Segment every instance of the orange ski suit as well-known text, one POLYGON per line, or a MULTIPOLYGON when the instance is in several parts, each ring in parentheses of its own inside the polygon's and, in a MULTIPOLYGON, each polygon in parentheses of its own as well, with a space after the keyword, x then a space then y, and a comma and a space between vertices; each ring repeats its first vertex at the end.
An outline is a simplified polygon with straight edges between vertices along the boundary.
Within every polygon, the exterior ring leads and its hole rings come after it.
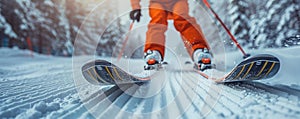
MULTIPOLYGON (((146 36, 146 41, 144 51, 145 52, 150 49, 151 50, 158 50, 161 54, 163 59, 164 55, 165 49, 165 31, 167 30, 167 26, 168 24, 167 20, 171 19, 174 20, 174 25, 177 31, 179 31, 183 39, 186 46, 187 47, 192 47, 187 49, 191 57, 194 51, 195 50, 201 48, 205 48, 209 49, 208 44, 199 25, 197 24, 195 19, 193 17, 189 16, 189 11, 188 4, 187 0, 150 0, 149 8, 149 12, 151 19, 150 23, 148 25, 148 30, 146 36)), ((134 10, 137 9, 141 9, 140 2, 140 0, 131 0, 132 9, 134 10)))

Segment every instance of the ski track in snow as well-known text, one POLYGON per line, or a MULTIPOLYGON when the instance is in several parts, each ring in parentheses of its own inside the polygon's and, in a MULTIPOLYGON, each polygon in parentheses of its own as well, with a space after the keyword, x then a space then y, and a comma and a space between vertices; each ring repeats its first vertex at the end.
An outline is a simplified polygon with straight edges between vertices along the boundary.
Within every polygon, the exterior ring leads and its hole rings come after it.
POLYGON ((144 98, 140 97, 136 97, 133 95, 151 90, 146 85, 138 86, 130 84, 115 86, 101 87, 88 84, 78 85, 75 86, 72 76, 72 60, 67 58, 57 58, 49 56, 40 56, 36 54, 33 58, 28 55, 28 52, 8 49, 0 49, 1 54, 10 54, 0 58, 1 63, 0 72, 0 118, 63 118, 67 119, 76 118, 93 118, 97 117, 108 118, 143 118, 147 119, 154 118, 177 118, 178 116, 182 118, 265 118, 300 118, 300 104, 299 100, 300 94, 300 90, 294 86, 284 85, 272 85, 262 82, 249 82, 239 83, 217 84, 203 78, 196 73, 188 70, 178 71, 167 71, 168 79, 166 79, 165 85, 159 93, 153 96, 144 98), (87 98, 80 98, 77 90, 83 90, 87 98), (186 108, 186 102, 193 102, 186 108))

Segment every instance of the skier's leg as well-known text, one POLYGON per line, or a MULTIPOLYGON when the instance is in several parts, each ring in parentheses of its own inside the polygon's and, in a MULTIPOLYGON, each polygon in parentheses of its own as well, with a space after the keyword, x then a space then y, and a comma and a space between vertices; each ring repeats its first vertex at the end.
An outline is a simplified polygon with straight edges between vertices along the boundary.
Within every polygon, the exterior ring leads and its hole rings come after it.
POLYGON ((181 34, 185 44, 191 57, 193 58, 193 54, 196 49, 205 49, 203 48, 209 49, 208 43, 207 42, 200 27, 197 23, 195 19, 193 17, 189 16, 189 10, 187 0, 179 0, 178 2, 174 4, 173 11, 174 25, 177 31, 179 31, 181 34))
POLYGON ((200 27, 197 23, 195 19, 193 17, 189 16, 189 10, 187 0, 179 0, 179 1, 175 3, 173 9, 174 25, 175 27, 181 34, 185 44, 191 57, 195 63, 197 67, 196 68, 200 70, 204 70, 207 69, 212 68, 212 65, 211 60, 212 56, 210 52, 209 51, 209 47, 204 35, 200 27))
POLYGON ((148 25, 148 30, 146 36, 146 40, 144 52, 146 53, 149 50, 155 51, 153 50, 160 51, 158 52, 162 55, 162 59, 164 56, 165 46, 165 32, 167 29, 167 24, 168 26, 167 20, 167 16, 168 14, 166 10, 165 12, 163 5, 159 3, 155 2, 150 2, 149 15, 150 13, 151 20, 149 24, 148 25))

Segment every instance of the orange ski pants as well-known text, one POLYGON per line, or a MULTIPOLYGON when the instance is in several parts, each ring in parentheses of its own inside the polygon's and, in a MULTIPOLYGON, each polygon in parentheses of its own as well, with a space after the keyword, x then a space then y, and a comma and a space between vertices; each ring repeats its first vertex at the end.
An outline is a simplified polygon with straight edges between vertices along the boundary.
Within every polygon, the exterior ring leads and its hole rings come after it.
POLYGON ((158 50, 161 54, 163 59, 165 52, 165 33, 167 29, 168 22, 166 21, 169 19, 173 19, 174 21, 174 25, 177 31, 179 31, 182 37, 190 55, 192 56, 192 55, 194 51, 195 50, 199 48, 205 48, 209 49, 208 45, 202 31, 200 27, 196 22, 196 21, 193 17, 189 16, 189 10, 187 0, 173 0, 173 1, 165 3, 157 1, 150 1, 149 12, 151 19, 150 23, 148 25, 148 30, 146 36, 146 41, 144 51, 145 52, 148 50, 158 50))

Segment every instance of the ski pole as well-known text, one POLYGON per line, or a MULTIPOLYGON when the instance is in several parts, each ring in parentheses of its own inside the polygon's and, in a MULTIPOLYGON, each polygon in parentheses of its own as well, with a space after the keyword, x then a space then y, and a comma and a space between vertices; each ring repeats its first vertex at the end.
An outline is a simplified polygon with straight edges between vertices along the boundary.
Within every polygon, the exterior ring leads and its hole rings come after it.
POLYGON ((217 14, 212 8, 207 0, 203 0, 204 3, 210 10, 214 15, 219 22, 220 22, 222 26, 226 31, 228 35, 229 35, 231 39, 236 45, 240 50, 244 56, 242 57, 246 58, 250 56, 250 54, 247 54, 240 45, 236 39, 232 34, 229 29, 228 29, 224 23, 217 14))
MULTIPOLYGON (((126 46, 126 45, 128 41, 129 35, 130 34, 126 35, 125 41, 123 42, 121 51, 120 52, 117 58, 117 61, 119 61, 122 56, 126 46)), ((134 21, 132 21, 129 28, 129 34, 132 29, 134 24, 134 21)))

